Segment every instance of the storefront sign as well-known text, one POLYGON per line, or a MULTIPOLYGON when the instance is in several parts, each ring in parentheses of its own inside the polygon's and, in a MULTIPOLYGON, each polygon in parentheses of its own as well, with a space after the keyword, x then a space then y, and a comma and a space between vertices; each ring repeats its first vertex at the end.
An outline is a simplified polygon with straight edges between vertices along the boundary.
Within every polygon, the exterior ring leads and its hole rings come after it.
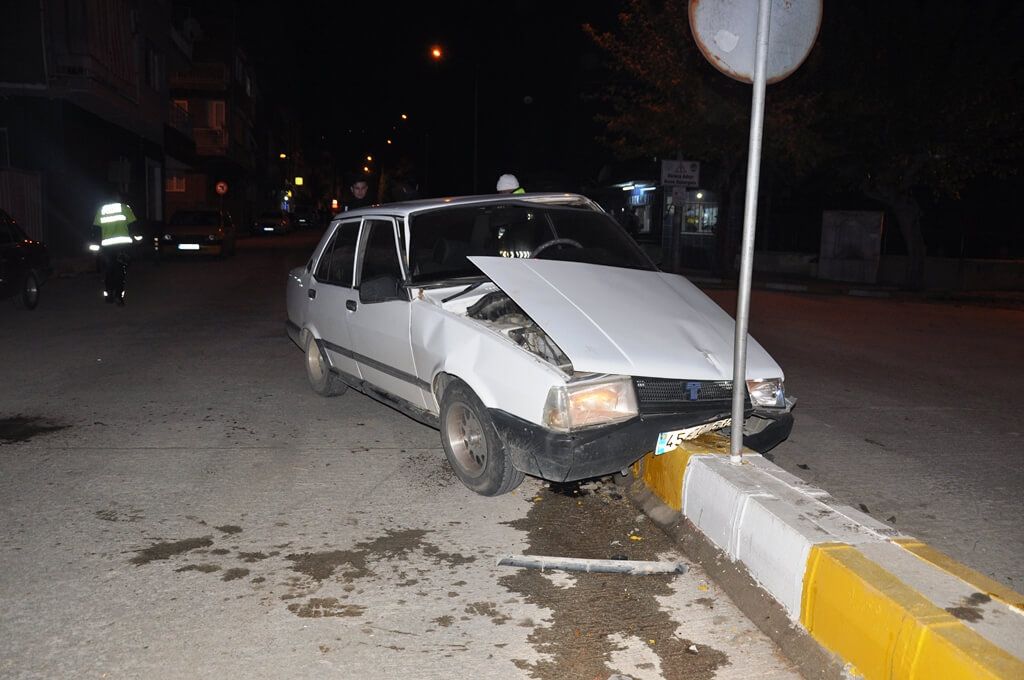
POLYGON ((686 161, 662 160, 661 184, 667 186, 680 186, 684 187, 695 188, 699 186, 700 163, 693 161, 686 161))

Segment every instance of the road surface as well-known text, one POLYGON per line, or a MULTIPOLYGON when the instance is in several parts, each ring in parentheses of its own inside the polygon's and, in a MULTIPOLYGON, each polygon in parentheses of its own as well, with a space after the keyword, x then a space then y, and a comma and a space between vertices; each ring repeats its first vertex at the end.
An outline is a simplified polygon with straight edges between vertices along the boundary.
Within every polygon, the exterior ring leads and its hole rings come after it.
POLYGON ((55 280, 44 287, 40 307, 31 313, 0 307, 0 678, 432 678, 471 677, 603 680, 615 673, 640 679, 798 677, 792 666, 695 564, 686 574, 643 576, 575 573, 497 566, 499 556, 520 554, 687 562, 660 531, 608 481, 557 490, 530 478, 514 493, 487 499, 466 491, 447 467, 437 433, 353 391, 332 400, 316 396, 306 383, 301 354, 284 333, 284 285, 287 269, 307 259, 316 235, 300 233, 291 237, 243 240, 238 255, 226 261, 140 262, 129 272, 127 308, 102 304, 95 274, 55 280))

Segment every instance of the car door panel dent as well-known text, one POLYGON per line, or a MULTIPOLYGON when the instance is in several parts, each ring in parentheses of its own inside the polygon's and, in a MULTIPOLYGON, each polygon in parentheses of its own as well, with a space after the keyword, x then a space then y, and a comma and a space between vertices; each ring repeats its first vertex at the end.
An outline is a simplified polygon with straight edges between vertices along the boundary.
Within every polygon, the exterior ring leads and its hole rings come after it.
MULTIPOLYGON (((420 377, 431 382, 442 372, 465 381, 487 407, 502 409, 533 422, 539 422, 549 387, 564 381, 565 375, 540 358, 522 349, 505 336, 493 331, 482 332, 481 323, 444 309, 434 302, 426 300, 415 300, 412 304, 411 333, 414 357, 420 377)), ((436 399, 431 398, 436 409, 436 399)))

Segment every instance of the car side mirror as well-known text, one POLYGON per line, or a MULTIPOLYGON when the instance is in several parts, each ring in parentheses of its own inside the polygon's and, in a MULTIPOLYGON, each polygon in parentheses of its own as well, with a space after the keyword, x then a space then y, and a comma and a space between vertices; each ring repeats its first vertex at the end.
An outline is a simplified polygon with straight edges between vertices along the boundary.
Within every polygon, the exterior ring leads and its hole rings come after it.
POLYGON ((385 275, 360 282, 359 299, 362 304, 394 300, 408 300, 401 287, 399 279, 391 275, 385 275))

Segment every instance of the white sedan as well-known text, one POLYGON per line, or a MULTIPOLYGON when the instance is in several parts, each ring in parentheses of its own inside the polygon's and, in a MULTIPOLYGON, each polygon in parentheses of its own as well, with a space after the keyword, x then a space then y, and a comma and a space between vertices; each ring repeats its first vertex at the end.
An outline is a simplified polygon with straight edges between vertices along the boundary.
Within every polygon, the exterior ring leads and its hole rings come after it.
MULTIPOLYGON (((703 432, 730 427, 734 328, 733 319, 684 277, 661 272, 615 221, 588 198, 570 194, 528 194, 409 201, 344 212, 335 217, 305 266, 290 271, 287 287, 287 332, 304 352, 307 377, 315 392, 329 397, 354 388, 440 430, 442 446, 454 471, 467 487, 485 496, 514 490, 527 474, 554 481, 578 480, 622 471, 648 452, 662 453, 703 432)), ((780 366, 751 338, 747 350, 745 446, 764 452, 787 437, 793 424, 780 366)))

